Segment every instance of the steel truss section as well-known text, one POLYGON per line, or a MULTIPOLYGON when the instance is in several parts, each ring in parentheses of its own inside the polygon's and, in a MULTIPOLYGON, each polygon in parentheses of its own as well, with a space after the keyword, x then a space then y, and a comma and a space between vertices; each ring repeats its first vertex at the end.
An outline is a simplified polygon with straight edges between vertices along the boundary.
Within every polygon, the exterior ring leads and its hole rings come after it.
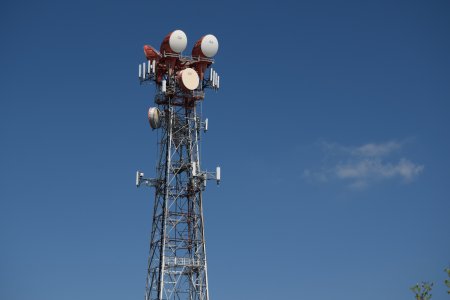
POLYGON ((189 299, 208 300, 207 268, 202 205, 202 189, 204 185, 205 176, 197 176, 194 168, 200 169, 199 151, 200 123, 196 113, 196 107, 173 106, 169 104, 159 107, 164 113, 165 119, 162 126, 162 135, 160 140, 159 159, 157 167, 157 181, 155 193, 155 202, 151 235, 150 250, 146 288, 146 299, 189 299))

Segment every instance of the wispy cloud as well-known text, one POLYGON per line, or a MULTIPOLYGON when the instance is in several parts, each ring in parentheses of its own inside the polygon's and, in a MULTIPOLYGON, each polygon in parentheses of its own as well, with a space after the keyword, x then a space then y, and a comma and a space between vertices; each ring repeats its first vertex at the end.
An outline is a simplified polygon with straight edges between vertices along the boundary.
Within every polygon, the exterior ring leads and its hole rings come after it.
POLYGON ((357 178, 357 179, 374 177, 383 178, 390 178, 398 176, 406 180, 411 180, 423 170, 423 166, 417 165, 402 157, 399 162, 395 164, 383 162, 379 159, 366 159, 338 165, 335 168, 335 172, 338 178, 346 179, 347 178, 357 178))
POLYGON ((357 155, 369 157, 379 157, 387 155, 401 148, 401 144, 399 142, 392 141, 382 144, 378 144, 370 143, 357 147, 356 148, 352 150, 352 154, 357 155))
POLYGON ((343 181, 349 188, 356 189, 364 189, 376 182, 384 180, 400 179, 406 183, 410 182, 415 178, 423 171, 424 167, 411 161, 404 157, 397 159, 392 158, 394 153, 400 154, 404 143, 394 141, 390 141, 383 143, 368 143, 363 145, 350 147, 332 143, 322 142, 321 147, 324 152, 325 157, 321 166, 315 170, 306 169, 303 173, 304 178, 312 181, 321 182, 327 182, 333 180, 343 181))

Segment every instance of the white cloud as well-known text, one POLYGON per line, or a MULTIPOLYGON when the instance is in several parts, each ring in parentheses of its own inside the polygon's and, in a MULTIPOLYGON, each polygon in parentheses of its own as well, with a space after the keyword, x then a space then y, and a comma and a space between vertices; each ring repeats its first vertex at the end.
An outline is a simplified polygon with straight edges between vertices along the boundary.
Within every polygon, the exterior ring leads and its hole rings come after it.
POLYGON ((353 150, 353 153, 357 155, 372 157, 378 157, 387 155, 391 153, 396 150, 400 149, 401 145, 400 143, 393 141, 392 141, 382 144, 378 144, 370 143, 357 147, 353 150))
POLYGON ((406 182, 410 182, 420 174, 423 170, 424 166, 415 163, 403 157, 399 159, 390 158, 393 154, 400 151, 403 145, 399 142, 393 141, 383 143, 370 143, 355 147, 348 147, 336 144, 322 143, 322 147, 326 152, 327 158, 321 167, 317 171, 311 170, 304 170, 303 177, 309 180, 321 182, 326 182, 333 179, 343 181, 352 189, 363 189, 376 182, 384 180, 392 180, 398 178, 406 182))
POLYGON ((335 167, 335 173, 337 177, 342 179, 351 178, 391 178, 397 176, 409 181, 422 172, 424 167, 421 165, 417 165, 404 158, 400 159, 397 163, 384 162, 377 158, 368 158, 370 159, 357 160, 344 164, 340 164, 335 167))

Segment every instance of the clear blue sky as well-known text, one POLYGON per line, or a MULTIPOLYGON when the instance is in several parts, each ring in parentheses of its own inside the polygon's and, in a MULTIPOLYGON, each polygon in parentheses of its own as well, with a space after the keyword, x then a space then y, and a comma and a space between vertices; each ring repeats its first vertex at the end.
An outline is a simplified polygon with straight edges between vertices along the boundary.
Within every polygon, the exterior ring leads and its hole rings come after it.
POLYGON ((433 300, 448 299, 443 284, 445 267, 450 265, 450 4, 447 0, 415 1, 170 1, 171 5, 152 1, 3 1, 0 7, 0 294, 2 300, 143 299, 144 291, 153 191, 134 187, 134 172, 139 168, 149 175, 154 174, 156 134, 150 130, 145 113, 153 101, 154 89, 138 85, 137 65, 144 60, 142 46, 147 43, 158 47, 164 35, 177 28, 186 31, 189 49, 202 34, 214 33, 221 43, 215 66, 221 76, 221 91, 208 93, 202 110, 211 126, 203 141, 203 166, 222 165, 223 181, 220 187, 210 184, 205 195, 205 213, 211 299, 405 300, 414 298, 408 287, 423 279, 436 282, 433 300))

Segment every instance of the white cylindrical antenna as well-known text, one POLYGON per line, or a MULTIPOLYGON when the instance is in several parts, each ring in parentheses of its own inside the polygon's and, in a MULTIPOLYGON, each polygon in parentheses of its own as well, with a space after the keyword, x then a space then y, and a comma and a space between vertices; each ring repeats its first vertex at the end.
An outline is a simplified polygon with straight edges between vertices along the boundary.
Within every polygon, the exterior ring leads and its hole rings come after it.
POLYGON ((193 176, 197 176, 197 164, 196 162, 192 162, 192 174, 193 176))
POLYGON ((148 68, 147 73, 150 74, 151 72, 151 62, 152 61, 148 60, 148 68))
POLYGON ((146 68, 145 61, 142 65, 143 73, 143 80, 147 79, 146 78, 146 68))
POLYGON ((210 78, 209 78, 211 82, 213 79, 213 68, 211 68, 210 71, 210 78))
POLYGON ((221 171, 220 166, 217 166, 216 169, 216 179, 218 185, 221 179, 221 171))
POLYGON ((142 66, 143 65, 139 64, 139 78, 143 77, 142 76, 142 66))
POLYGON ((220 85, 220 76, 217 76, 217 89, 219 89, 220 85))
POLYGON ((162 91, 164 94, 166 91, 166 80, 162 80, 161 92, 162 91))
POLYGON ((153 60, 152 65, 152 69, 154 74, 156 74, 156 60, 153 60))
POLYGON ((208 117, 207 119, 206 117, 205 122, 204 132, 207 132, 208 128, 208 117))

